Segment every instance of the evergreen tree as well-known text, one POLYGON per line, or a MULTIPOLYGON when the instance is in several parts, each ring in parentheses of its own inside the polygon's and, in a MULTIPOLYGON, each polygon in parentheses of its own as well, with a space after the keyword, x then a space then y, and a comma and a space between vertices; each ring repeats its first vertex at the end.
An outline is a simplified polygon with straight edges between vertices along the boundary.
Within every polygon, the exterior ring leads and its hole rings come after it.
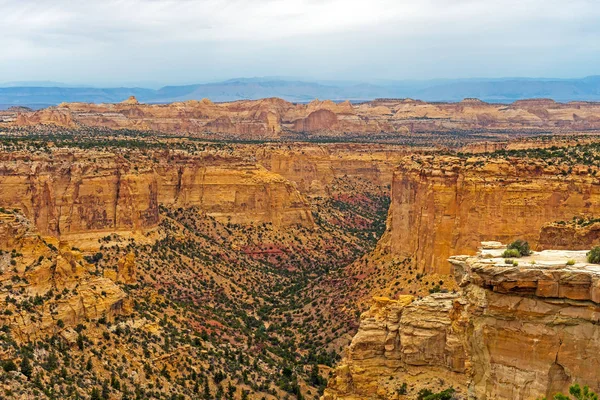
POLYGON ((23 375, 25 375, 28 379, 31 378, 31 377, 33 370, 31 363, 28 357, 23 357, 22 362, 21 360, 20 370, 23 375))
POLYGON ((110 392, 109 381, 107 380, 105 380, 102 387, 102 392, 101 396, 103 400, 109 400, 110 392))
POLYGON ((92 390, 90 400, 101 400, 101 398, 99 390, 95 387, 92 390))

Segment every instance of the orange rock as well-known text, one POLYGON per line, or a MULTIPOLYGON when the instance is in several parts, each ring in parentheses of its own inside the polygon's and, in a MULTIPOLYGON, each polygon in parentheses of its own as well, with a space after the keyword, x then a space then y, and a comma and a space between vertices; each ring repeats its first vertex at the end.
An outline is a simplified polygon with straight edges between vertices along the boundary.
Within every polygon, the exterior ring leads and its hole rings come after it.
MULTIPOLYGON (((588 385, 596 392, 600 386, 597 370, 600 366, 600 327, 600 306, 598 292, 600 273, 596 267, 579 262, 574 266, 565 266, 566 260, 576 252, 550 252, 536 253, 517 267, 505 265, 501 256, 502 249, 493 249, 477 257, 460 256, 450 258, 462 287, 459 293, 440 293, 407 303, 378 298, 374 299, 371 309, 361 315, 360 327, 340 365, 335 369, 322 400, 391 399, 404 382, 408 385, 408 398, 414 398, 419 390, 425 388, 436 392, 453 386, 461 398, 526 400, 545 396, 550 399, 558 392, 567 392, 570 385, 576 382, 588 385), (531 257, 536 257, 544 261, 533 265, 531 257)), ((584 251, 576 255, 578 261, 585 257, 584 251)))
POLYGON ((474 254, 482 240, 494 240, 506 243, 520 238, 528 241, 536 249, 540 240, 540 229, 549 222, 570 219, 575 215, 594 216, 594 209, 591 205, 600 203, 600 186, 597 179, 590 175, 561 175, 537 161, 520 159, 510 160, 463 159, 452 157, 416 157, 407 159, 396 171, 392 186, 392 197, 385 243, 394 255, 411 257, 420 270, 430 273, 448 274, 452 271, 445 259, 455 253, 474 254))

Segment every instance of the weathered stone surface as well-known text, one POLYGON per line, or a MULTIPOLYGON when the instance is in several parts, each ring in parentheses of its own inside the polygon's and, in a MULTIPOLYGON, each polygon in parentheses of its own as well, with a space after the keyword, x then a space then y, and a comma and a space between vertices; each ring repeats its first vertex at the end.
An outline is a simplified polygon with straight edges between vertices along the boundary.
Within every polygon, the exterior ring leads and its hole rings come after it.
POLYGON ((0 177, 3 189, 0 193, 0 205, 9 208, 19 208, 35 225, 42 234, 66 238, 110 232, 128 232, 145 230, 157 226, 159 204, 184 207, 197 206, 215 218, 234 223, 257 222, 270 222, 276 225, 302 224, 308 226, 312 225, 312 217, 306 200, 289 181, 263 167, 233 158, 180 156, 157 153, 151 157, 133 161, 112 153, 56 150, 50 156, 7 153, 0 154, 0 177))
POLYGON ((0 324, 10 326, 13 336, 20 341, 28 341, 61 333, 89 319, 97 319, 103 317, 110 320, 114 316, 128 312, 129 308, 126 294, 116 285, 115 281, 94 275, 93 267, 85 262, 80 253, 65 246, 56 246, 43 240, 37 233, 30 222, 18 213, 0 212, 0 249, 12 249, 10 255, 4 250, 0 253, 0 304, 3 304, 3 312, 0 316, 0 324))
POLYGON ((406 381, 414 385, 428 384, 439 371, 448 371, 443 377, 450 376, 450 381, 466 390, 464 379, 452 380, 452 374, 461 378, 467 369, 465 344, 463 338, 466 325, 463 312, 465 301, 457 294, 437 294, 417 301, 411 296, 403 296, 397 300, 385 298, 375 298, 371 309, 361 315, 360 328, 349 347, 341 366, 336 369, 323 399, 348 399, 395 398, 397 389, 406 381), (398 375, 398 371, 407 371, 411 368, 418 372, 410 376, 398 375))
POLYGON ((600 376, 596 373, 600 367, 600 298, 598 294, 600 267, 585 263, 585 251, 544 251, 519 260, 519 266, 506 265, 501 255, 503 249, 487 249, 477 257, 460 256, 451 258, 462 291, 454 294, 435 294, 408 304, 391 300, 386 302, 376 299, 371 310, 361 316, 360 328, 324 395, 324 399, 359 399, 394 398, 394 390, 403 382, 409 383, 409 399, 422 387, 439 390, 452 385, 466 399, 534 399, 543 396, 550 398, 559 391, 565 393, 572 383, 588 384, 595 391, 600 390, 600 376), (574 265, 566 266, 567 259, 575 261, 574 265), (390 337, 391 332, 398 332, 396 337, 390 337), (435 379, 443 379, 442 386, 435 379))
POLYGON ((548 223, 541 227, 538 246, 540 250, 547 249, 588 249, 600 244, 600 221, 584 226, 573 223, 564 224, 554 223, 548 223))
POLYGON ((550 221, 569 220, 575 215, 593 217, 598 211, 597 206, 600 202, 600 183, 593 173, 577 174, 562 174, 556 168, 535 160, 514 160, 473 158, 437 157, 416 157, 406 158, 394 175, 392 190, 392 199, 388 221, 388 235, 384 237, 392 254, 411 257, 419 269, 428 273, 451 273, 451 266, 446 261, 452 254, 474 254, 482 240, 490 239, 507 243, 519 238, 526 240, 537 250, 541 227, 550 221))
POLYGON ((118 261, 117 270, 118 274, 117 277, 117 281, 122 282, 128 284, 132 284, 136 282, 136 276, 135 253, 128 253, 126 256, 118 261))

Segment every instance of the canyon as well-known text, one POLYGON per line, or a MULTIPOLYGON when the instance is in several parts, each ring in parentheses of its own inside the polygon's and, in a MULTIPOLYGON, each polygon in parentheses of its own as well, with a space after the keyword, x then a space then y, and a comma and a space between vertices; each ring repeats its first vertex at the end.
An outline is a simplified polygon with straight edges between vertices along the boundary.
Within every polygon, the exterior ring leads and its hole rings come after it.
POLYGON ((0 114, 0 285, 0 344, 0 365, 31 363, 34 374, 28 377, 13 369, 1 383, 4 390, 25 398, 86 398, 92 387, 106 391, 115 399, 135 397, 234 398, 414 399, 422 389, 438 391, 453 387, 456 398, 532 398, 564 391, 575 381, 599 389, 597 380, 579 364, 598 361, 585 355, 584 347, 596 348, 597 268, 585 262, 585 252, 598 244, 600 146, 596 134, 597 104, 530 100, 501 106, 469 99, 457 104, 388 99, 358 104, 321 101, 297 105, 278 99, 217 103, 206 100, 162 105, 141 104, 133 97, 120 104, 71 103, 40 111, 14 110, 0 114), (508 266, 497 243, 476 253, 482 241, 509 242, 524 238, 537 253, 508 266))

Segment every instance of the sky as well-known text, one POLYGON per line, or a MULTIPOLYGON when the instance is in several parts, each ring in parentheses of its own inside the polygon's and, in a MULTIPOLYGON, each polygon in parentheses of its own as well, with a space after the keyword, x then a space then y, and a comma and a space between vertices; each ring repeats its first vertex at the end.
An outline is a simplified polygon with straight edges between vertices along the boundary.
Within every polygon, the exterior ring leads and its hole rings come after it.
POLYGON ((483 77, 581 77, 600 74, 600 0, 219 0, 0 0, 0 82, 23 81, 54 81, 72 84, 109 85, 145 84, 149 85, 200 83, 240 77, 279 76, 318 80, 355 80, 359 81, 483 77))

